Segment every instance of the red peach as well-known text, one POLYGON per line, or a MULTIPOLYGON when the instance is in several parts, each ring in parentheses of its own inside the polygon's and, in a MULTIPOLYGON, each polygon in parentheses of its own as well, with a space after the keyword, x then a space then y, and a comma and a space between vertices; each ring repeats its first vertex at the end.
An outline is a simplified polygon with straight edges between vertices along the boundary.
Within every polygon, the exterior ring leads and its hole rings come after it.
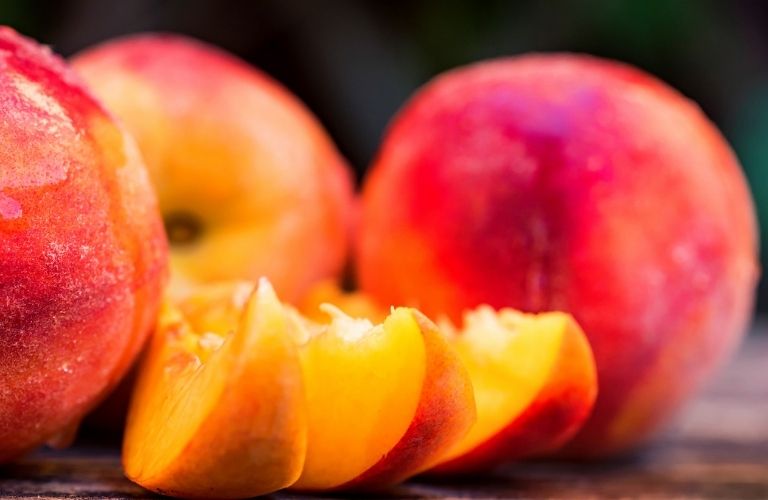
POLYGON ((5 26, 0 29, 0 279, 0 462, 5 462, 76 426, 80 418, 119 380, 137 354, 151 328, 166 275, 167 250, 162 225, 146 170, 133 142, 57 56, 5 26))
POLYGON ((604 455, 625 450, 648 437, 697 389, 736 346, 750 317, 756 280, 756 224, 750 195, 736 158, 722 136, 696 105, 653 77, 629 66, 586 56, 555 54, 528 56, 481 63, 444 74, 421 90, 399 114, 389 131, 364 187, 357 267, 362 289, 385 304, 409 304, 432 316, 447 314, 456 321, 463 310, 485 302, 497 308, 509 306, 533 312, 556 310, 570 311, 588 334, 596 358, 601 390, 593 416, 566 452, 573 455, 604 455))

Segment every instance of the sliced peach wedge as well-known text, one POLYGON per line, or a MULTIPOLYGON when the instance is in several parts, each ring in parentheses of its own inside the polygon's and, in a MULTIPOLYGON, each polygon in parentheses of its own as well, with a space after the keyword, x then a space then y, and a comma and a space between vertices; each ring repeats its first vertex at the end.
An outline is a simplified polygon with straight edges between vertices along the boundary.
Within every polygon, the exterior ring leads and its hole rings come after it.
POLYGON ((433 323, 415 309, 394 308, 381 325, 374 326, 368 319, 353 319, 333 306, 326 304, 321 307, 331 318, 325 326, 300 324, 299 328, 314 329, 301 351, 306 386, 309 429, 307 457, 302 475, 292 489, 316 491, 327 490, 373 490, 393 485, 430 467, 469 430, 475 420, 474 396, 468 373, 433 323))
POLYGON ((382 324, 374 326, 370 321, 353 319, 336 310, 326 309, 335 316, 328 325, 310 324, 305 321, 297 321, 297 327, 306 334, 300 353, 304 375, 308 415, 308 447, 304 470, 293 488, 305 490, 325 490, 338 487, 360 476, 393 448, 405 433, 416 411, 425 375, 426 360, 425 350, 419 329, 411 315, 405 310, 396 310, 382 324))
POLYGON ((223 287, 194 296, 176 306, 166 305, 138 377, 129 412, 123 451, 124 472, 130 479, 151 490, 172 496, 193 497, 241 498, 264 494, 283 488, 295 482, 301 472, 306 452, 307 416, 299 354, 289 332, 289 322, 270 285, 263 280, 255 291, 253 286, 223 287))
POLYGON ((591 412, 597 393, 596 371, 593 356, 585 334, 569 314, 558 312, 526 314, 510 309, 495 311, 487 305, 464 313, 464 324, 460 332, 447 321, 441 323, 441 329, 450 339, 468 370, 474 388, 477 407, 477 421, 468 433, 451 448, 430 473, 465 473, 485 470, 499 463, 540 455, 558 449, 579 430, 591 412))

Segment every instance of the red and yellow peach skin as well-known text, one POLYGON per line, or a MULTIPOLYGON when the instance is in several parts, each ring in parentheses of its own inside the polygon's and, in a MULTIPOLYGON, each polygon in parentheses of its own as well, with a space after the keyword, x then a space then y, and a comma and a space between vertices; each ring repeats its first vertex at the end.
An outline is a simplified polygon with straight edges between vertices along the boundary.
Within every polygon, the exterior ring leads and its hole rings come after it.
POLYGON ((75 57, 72 64, 136 138, 157 191, 171 245, 172 288, 178 289, 187 284, 268 277, 282 297, 293 302, 302 297, 313 282, 339 275, 348 252, 352 189, 350 172, 325 131, 298 99, 271 78, 227 53, 198 41, 174 35, 144 34, 106 42, 75 57))
POLYGON ((0 463, 61 434, 70 434, 84 414, 120 379, 140 349, 154 321, 166 275, 167 245, 149 177, 133 142, 65 64, 51 52, 5 27, 0 32, 0 247, 0 463))
POLYGON ((750 316, 757 276, 755 219, 751 199, 737 160, 722 136, 696 105, 646 73, 622 64, 584 56, 551 53, 484 62, 441 75, 417 94, 394 120, 364 186, 356 265, 362 289, 382 303, 409 304, 434 317, 444 313, 457 320, 464 309, 485 303, 531 311, 562 310, 571 312, 587 334, 595 352, 601 390, 593 416, 568 448, 571 455, 604 455, 629 449, 657 430, 727 357, 742 336, 750 316))

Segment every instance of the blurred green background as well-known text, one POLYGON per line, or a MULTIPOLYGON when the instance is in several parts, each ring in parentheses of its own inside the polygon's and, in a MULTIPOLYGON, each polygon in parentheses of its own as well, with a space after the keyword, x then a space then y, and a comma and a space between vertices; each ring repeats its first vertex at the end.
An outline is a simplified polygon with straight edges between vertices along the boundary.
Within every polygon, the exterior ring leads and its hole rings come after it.
MULTIPOLYGON (((120 0, 21 1, 0 0, 0 21, 47 44, 66 57, 96 42, 122 34, 144 31, 171 31, 185 33, 222 46, 260 67, 295 91, 325 124, 360 177, 373 156, 389 119, 416 88, 442 70, 486 58, 535 51, 570 51, 585 52, 629 62, 660 77, 700 104, 733 145, 750 181, 761 221, 768 221, 768 1, 662 0, 479 1, 463 0, 368 1, 356 0, 276 0, 232 1, 175 0, 120 0)), ((768 288, 762 285, 758 303, 762 311, 768 310, 768 288)), ((768 228, 763 226, 762 249, 768 248, 768 228)), ((768 260, 768 251, 762 250, 763 268, 768 260)))

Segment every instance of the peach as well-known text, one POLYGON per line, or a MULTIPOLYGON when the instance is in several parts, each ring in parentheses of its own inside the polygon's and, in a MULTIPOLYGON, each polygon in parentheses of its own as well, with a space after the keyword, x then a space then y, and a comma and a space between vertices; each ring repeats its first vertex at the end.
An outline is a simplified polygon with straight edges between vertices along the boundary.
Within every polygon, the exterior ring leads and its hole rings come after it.
POLYGON ((374 326, 366 319, 353 319, 326 303, 322 308, 331 314, 332 320, 326 330, 312 337, 304 347, 305 375, 307 383, 310 427, 307 461, 301 477, 292 488, 304 490, 376 490, 391 486, 431 467, 460 439, 467 433, 476 420, 474 394, 467 370, 432 322, 418 311, 401 308, 394 309, 381 325, 374 326))
POLYGON ((487 306, 464 312, 464 324, 459 332, 448 322, 442 326, 469 371, 477 406, 477 421, 466 436, 444 454, 433 472, 446 473, 465 473, 485 470, 502 462, 538 456, 558 449, 580 429, 592 410, 597 394, 597 378, 594 359, 585 334, 570 315, 559 312, 549 312, 536 315, 525 314, 509 309, 503 309, 497 312, 487 306))
POLYGON ((622 452, 645 440, 687 400, 736 346, 750 317, 757 274, 755 220, 750 195, 737 161, 725 140, 697 106, 658 80, 630 66, 584 56, 551 53, 481 63, 440 76, 418 93, 393 121, 364 186, 356 267, 362 289, 380 302, 412 305, 435 317, 443 313, 458 321, 463 310, 482 304, 532 311, 561 310, 570 312, 587 333, 595 354, 601 391, 592 417, 568 448, 571 455, 594 456, 622 452))
POLYGON ((141 367, 128 417, 123 454, 126 475, 141 486, 166 495, 201 498, 244 498, 268 493, 292 484, 301 472, 306 448, 307 418, 299 359, 296 347, 288 331, 289 322, 269 283, 262 281, 256 291, 250 285, 230 294, 227 289, 207 290, 203 301, 193 297, 177 308, 168 304, 162 315, 150 349, 141 367))
POLYGON ((316 491, 335 488, 356 478, 373 466, 397 444, 414 418, 425 376, 426 354, 420 331, 413 317, 405 310, 397 310, 383 324, 375 326, 367 320, 351 318, 334 310, 334 319, 327 328, 309 336, 302 349, 302 366, 304 370, 309 425, 307 455, 303 472, 293 488, 316 491))
POLYGON ((174 35, 144 34, 106 42, 75 57, 72 63, 102 100, 119 116, 138 141, 157 192, 171 246, 172 287, 176 290, 187 284, 268 277, 282 297, 292 302, 304 295, 313 282, 339 275, 347 255, 352 191, 350 172, 323 128, 295 96, 263 73, 224 52, 198 41, 174 35))
POLYGON ((72 434, 80 419, 119 381, 144 343, 154 321, 166 275, 167 248, 161 220, 144 165, 133 142, 67 66, 48 50, 4 27, 0 29, 0 115, 0 335, 0 462, 8 461, 48 440, 60 443, 72 434))

